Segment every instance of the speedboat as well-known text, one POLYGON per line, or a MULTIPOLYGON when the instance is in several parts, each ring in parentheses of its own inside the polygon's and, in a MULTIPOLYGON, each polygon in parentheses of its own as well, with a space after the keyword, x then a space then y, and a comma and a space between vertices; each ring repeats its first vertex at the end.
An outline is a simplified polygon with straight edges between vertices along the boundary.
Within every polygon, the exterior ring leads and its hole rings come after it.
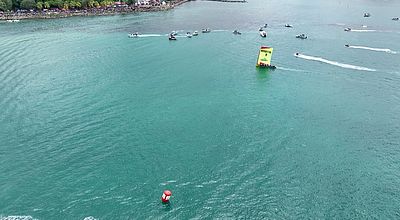
POLYGON ((308 37, 304 34, 300 34, 295 36, 297 37, 295 38, 303 39, 307 39, 308 37))
POLYGON ((289 24, 285 24, 285 27, 290 28, 294 27, 293 26, 289 24))
POLYGON ((233 34, 237 35, 241 35, 241 32, 237 31, 239 30, 235 30, 234 29, 233 34))
POLYGON ((344 31, 349 32, 351 31, 351 28, 345 28, 344 31))
POLYGON ((364 17, 369 17, 372 16, 368 13, 364 13, 364 17))
POLYGON ((133 33, 131 33, 127 36, 130 38, 137 38, 139 33, 137 32, 133 33))
POLYGON ((186 37, 191 38, 193 35, 189 32, 187 32, 186 35, 186 37))
POLYGON ((261 37, 265 38, 267 36, 267 32, 263 31, 259 31, 261 32, 259 33, 261 37))
POLYGON ((394 21, 399 21, 399 17, 395 17, 391 19, 394 21))
POLYGON ((202 29, 202 33, 210 33, 212 31, 210 29, 206 28, 207 29, 202 29))
POLYGON ((198 36, 198 31, 194 31, 192 35, 193 36, 198 36))
POLYGON ((169 39, 170 41, 175 40, 177 40, 175 36, 172 34, 170 34, 169 39))

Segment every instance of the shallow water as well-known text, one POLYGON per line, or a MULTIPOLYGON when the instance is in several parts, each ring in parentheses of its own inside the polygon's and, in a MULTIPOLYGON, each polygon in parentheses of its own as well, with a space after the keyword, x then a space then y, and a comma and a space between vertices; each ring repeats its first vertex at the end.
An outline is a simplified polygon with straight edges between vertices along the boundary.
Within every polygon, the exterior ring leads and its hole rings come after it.
POLYGON ((397 15, 400 3, 360 0, 347 3, 340 1, 278 1, 250 0, 246 5, 196 1, 187 3, 171 11, 121 16, 36 20, 0 24, 0 216, 30 216, 37 219, 83 219, 90 216, 97 219, 211 218, 292 219, 317 218, 362 219, 368 218, 391 219, 399 218, 400 152, 400 54, 345 48, 344 44, 400 51, 400 23, 390 20, 397 15), (256 70, 255 65, 258 49, 262 44, 274 47, 273 63, 279 67, 274 71, 256 70), (215 31, 189 39, 181 38, 170 43, 165 35, 172 30, 185 31, 200 30, 206 26, 215 31), (159 204, 163 189, 173 190, 171 206, 159 204), (296 52, 324 59, 330 62, 303 59, 292 56, 296 52), (267 39, 260 38, 257 29, 265 23, 269 25, 267 39), (128 39, 128 33, 137 31, 148 37, 128 39), (343 32, 344 27, 375 32, 343 32), (310 39, 300 40, 293 36, 305 32, 310 39), (331 62, 361 67, 357 69, 330 64, 331 62), (231 35, 235 28, 244 33, 239 36, 231 35), (370 18, 362 18, 364 12, 372 13, 370 18), (285 23, 293 24, 293 29, 284 28, 285 23))

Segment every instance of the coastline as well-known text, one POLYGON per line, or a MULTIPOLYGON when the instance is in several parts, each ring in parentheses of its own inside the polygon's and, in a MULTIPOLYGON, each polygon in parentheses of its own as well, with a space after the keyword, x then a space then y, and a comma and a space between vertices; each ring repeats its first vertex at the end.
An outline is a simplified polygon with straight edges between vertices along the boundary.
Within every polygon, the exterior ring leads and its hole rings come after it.
POLYGON ((0 13, 0 21, 15 21, 33 19, 50 19, 65 18, 77 16, 106 16, 124 14, 128 14, 140 12, 145 12, 164 11, 172 9, 191 0, 176 0, 164 5, 146 5, 136 6, 132 5, 125 7, 107 7, 87 9, 75 10, 62 10, 58 9, 43 11, 14 12, 6 12, 0 13))

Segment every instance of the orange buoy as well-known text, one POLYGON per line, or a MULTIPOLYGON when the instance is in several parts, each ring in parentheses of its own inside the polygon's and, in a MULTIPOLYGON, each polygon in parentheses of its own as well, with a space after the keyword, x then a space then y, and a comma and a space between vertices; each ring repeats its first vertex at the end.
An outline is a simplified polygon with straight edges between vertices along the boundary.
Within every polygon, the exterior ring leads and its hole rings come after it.
POLYGON ((162 202, 164 203, 168 203, 170 198, 172 194, 171 191, 167 190, 166 189, 163 193, 162 197, 161 198, 162 202))

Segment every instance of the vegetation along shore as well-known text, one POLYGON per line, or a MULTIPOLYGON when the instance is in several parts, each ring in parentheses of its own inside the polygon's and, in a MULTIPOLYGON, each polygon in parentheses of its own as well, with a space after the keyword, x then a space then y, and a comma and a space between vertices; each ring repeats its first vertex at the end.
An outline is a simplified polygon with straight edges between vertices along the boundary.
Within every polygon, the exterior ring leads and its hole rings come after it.
POLYGON ((166 1, 158 0, 137 0, 139 1, 131 0, 123 1, 101 0, 0 0, 0 20, 6 20, 10 22, 16 22, 22 19, 41 19, 62 18, 74 16, 89 16, 123 14, 128 13, 150 11, 157 11, 168 10, 188 1, 190 0, 164 0, 166 1))

